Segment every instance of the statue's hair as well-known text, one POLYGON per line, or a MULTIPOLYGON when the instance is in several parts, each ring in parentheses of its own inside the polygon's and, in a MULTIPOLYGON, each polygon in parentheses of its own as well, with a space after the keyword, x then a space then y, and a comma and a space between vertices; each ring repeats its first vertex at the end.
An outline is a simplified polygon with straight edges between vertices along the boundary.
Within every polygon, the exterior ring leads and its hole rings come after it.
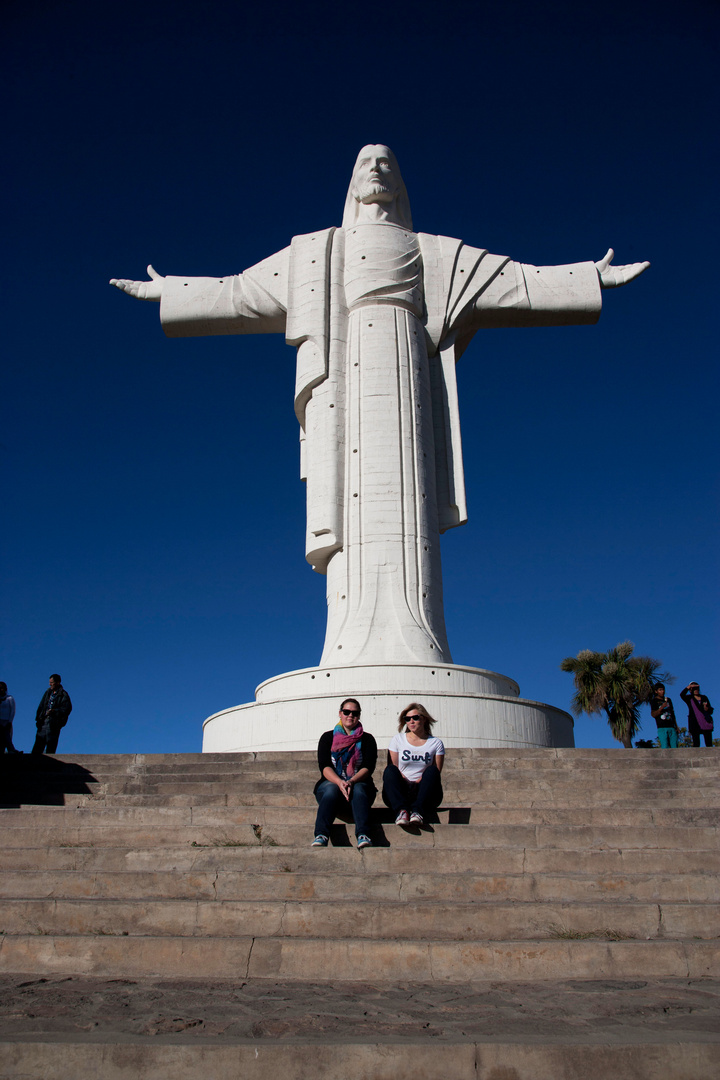
POLYGON ((430 737, 432 733, 432 728, 436 721, 429 713, 422 704, 414 702, 406 706, 400 714, 398 725, 398 731, 401 732, 406 728, 406 714, 413 710, 423 717, 425 736, 430 737))
POLYGON ((412 217, 407 191, 394 154, 385 144, 368 144, 362 148, 357 157, 354 168, 345 203, 342 224, 343 229, 351 228, 357 221, 359 213, 359 204, 354 193, 354 180, 356 170, 365 151, 371 146, 382 146, 387 152, 388 159, 399 184, 396 200, 397 223, 412 232, 413 228, 412 217))

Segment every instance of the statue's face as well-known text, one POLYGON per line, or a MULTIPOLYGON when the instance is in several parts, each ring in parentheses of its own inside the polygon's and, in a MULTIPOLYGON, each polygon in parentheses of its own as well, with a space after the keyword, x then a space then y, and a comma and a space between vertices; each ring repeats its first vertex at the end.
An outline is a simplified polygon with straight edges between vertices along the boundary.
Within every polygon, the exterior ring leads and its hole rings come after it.
POLYGON ((399 188, 399 183, 393 168, 394 159, 388 148, 382 145, 368 145, 361 151, 353 176, 352 188, 356 199, 363 204, 380 203, 392 203, 399 188))

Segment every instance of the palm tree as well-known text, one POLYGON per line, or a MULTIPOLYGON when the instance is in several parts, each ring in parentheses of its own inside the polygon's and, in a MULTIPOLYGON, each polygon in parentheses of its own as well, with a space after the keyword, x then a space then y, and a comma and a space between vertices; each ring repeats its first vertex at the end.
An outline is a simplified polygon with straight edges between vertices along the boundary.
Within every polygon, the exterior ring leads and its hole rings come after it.
POLYGON ((605 712, 613 735, 626 748, 632 748, 632 741, 639 729, 639 707, 650 700, 655 682, 672 683, 675 676, 660 671, 661 661, 645 656, 633 656, 634 644, 626 640, 605 653, 584 649, 574 657, 567 657, 559 664, 562 670, 573 674, 576 691, 570 707, 576 717, 583 713, 595 715, 605 712))

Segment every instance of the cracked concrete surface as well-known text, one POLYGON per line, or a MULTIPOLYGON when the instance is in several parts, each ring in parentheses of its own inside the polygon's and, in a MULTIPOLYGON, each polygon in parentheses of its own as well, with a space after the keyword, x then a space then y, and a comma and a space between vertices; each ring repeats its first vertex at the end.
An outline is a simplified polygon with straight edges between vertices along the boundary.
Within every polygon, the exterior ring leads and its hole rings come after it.
POLYGON ((0 977, 0 1041, 88 1034, 105 1038, 172 1036, 178 1040, 307 1039, 413 1039, 471 1041, 586 1042, 596 1037, 615 1044, 649 1040, 664 1043, 691 1042, 720 1043, 720 979, 566 980, 557 982, 428 984, 418 983, 387 984, 295 983, 248 979, 253 940, 245 975, 235 980, 145 979, 6 975, 0 977))

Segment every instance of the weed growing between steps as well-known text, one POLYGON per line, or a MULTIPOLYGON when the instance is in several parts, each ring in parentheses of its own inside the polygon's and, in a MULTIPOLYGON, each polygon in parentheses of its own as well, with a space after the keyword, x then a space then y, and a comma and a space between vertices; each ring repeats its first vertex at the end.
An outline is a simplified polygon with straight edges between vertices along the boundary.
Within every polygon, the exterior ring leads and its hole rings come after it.
POLYGON ((251 827, 254 833, 261 845, 275 847, 280 845, 270 836, 263 837, 263 826, 259 824, 252 824, 251 827))
POLYGON ((578 940, 601 939, 611 941, 635 940, 635 936, 609 927, 592 929, 587 931, 569 929, 558 924, 552 924, 547 928, 548 936, 554 939, 571 940, 578 940))
POLYGON ((214 847, 233 848, 250 847, 254 848, 259 846, 266 847, 276 847, 280 846, 276 840, 269 835, 263 836, 263 826, 259 824, 252 824, 251 827, 256 841, 244 840, 227 836, 218 837, 207 843, 201 843, 197 841, 192 841, 191 846, 195 848, 209 848, 214 847))

